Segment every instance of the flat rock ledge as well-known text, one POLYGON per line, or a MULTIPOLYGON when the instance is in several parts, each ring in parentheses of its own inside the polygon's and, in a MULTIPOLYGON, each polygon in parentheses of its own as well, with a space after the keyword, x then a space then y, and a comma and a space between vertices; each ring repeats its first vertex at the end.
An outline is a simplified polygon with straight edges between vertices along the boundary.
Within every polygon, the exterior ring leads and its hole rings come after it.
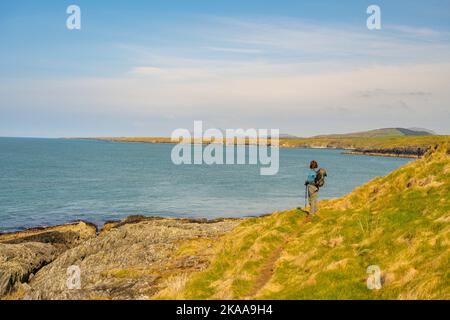
POLYGON ((174 282, 183 281, 190 273, 202 270, 208 266, 211 255, 210 249, 213 241, 237 226, 243 219, 196 220, 131 216, 124 220, 105 223, 99 234, 94 225, 84 222, 48 228, 34 229, 16 233, 0 235, 0 299, 76 300, 83 299, 152 299, 174 282), (67 271, 74 268, 80 272, 80 285, 74 287, 73 274, 67 271))

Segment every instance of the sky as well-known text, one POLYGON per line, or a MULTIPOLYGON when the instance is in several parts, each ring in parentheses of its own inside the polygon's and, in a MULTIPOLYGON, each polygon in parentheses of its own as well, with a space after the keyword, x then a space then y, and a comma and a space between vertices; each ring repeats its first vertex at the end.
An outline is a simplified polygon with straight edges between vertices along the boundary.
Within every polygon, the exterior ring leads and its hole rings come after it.
POLYGON ((193 120, 203 120, 206 127, 223 129, 244 128, 278 129, 282 132, 300 136, 352 132, 385 127, 421 127, 431 129, 441 134, 450 134, 450 0, 430 1, 343 1, 179 0, 143 1, 57 0, 0 1, 0 136, 35 137, 168 136, 177 128, 193 129, 193 120), (367 6, 377 4, 381 10, 381 30, 369 30, 366 25, 367 6), (66 8, 73 3, 81 8, 81 30, 68 30, 66 8))

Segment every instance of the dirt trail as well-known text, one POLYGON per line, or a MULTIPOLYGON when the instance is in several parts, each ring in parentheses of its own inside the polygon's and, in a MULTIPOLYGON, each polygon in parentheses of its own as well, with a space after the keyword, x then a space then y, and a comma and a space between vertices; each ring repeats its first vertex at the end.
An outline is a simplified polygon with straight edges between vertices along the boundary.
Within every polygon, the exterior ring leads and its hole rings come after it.
POLYGON ((280 257, 283 250, 283 247, 278 247, 280 248, 275 249, 272 253, 262 269, 260 275, 256 281, 254 286, 250 293, 247 296, 247 298, 250 298, 256 295, 266 284, 271 278, 273 275, 273 271, 275 263, 277 262, 280 257))
MULTIPOLYGON (((275 264, 279 259, 284 249, 284 247, 291 238, 287 238, 281 247, 279 247, 273 251, 264 265, 261 271, 260 275, 255 282, 253 289, 246 295, 246 298, 251 298, 255 296, 269 281, 272 278, 275 264)), ((311 217, 307 216, 300 222, 300 226, 302 226, 310 222, 311 222, 311 217)), ((307 211, 299 210, 305 213, 307 211)))

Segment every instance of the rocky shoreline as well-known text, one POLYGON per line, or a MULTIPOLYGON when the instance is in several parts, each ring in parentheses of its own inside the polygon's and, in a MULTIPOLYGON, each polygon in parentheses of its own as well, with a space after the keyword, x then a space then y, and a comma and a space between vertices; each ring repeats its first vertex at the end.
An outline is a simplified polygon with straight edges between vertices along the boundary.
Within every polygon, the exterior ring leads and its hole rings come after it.
POLYGON ((364 155, 373 156, 383 156, 392 157, 415 158, 419 158, 423 156, 430 148, 410 147, 403 147, 401 148, 389 148, 379 149, 357 148, 344 153, 347 154, 364 155))
POLYGON ((83 221, 45 228, 36 228, 12 233, 0 234, 0 299, 149 299, 157 297, 159 293, 172 287, 187 277, 189 273, 202 270, 208 266, 211 254, 209 250, 213 241, 237 226, 243 219, 200 220, 135 216, 131 216, 123 220, 106 222, 100 232, 95 225, 83 221), (81 289, 69 289, 67 283, 69 275, 67 269, 75 265, 81 272, 81 289))
POLYGON ((342 154, 355 155, 364 155, 368 156, 385 157, 408 158, 417 159, 421 157, 420 155, 400 154, 391 153, 381 152, 376 152, 356 151, 348 151, 346 152, 342 152, 342 154))

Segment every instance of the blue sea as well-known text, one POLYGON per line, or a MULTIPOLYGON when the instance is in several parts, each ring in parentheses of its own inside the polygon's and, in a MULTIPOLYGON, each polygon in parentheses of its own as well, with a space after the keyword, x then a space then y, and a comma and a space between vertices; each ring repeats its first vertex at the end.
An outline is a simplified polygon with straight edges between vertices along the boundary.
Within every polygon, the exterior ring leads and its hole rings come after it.
POLYGON ((107 220, 121 219, 129 215, 137 214, 173 217, 215 218, 220 217, 239 217, 262 214, 304 205, 304 181, 308 171, 309 160, 315 159, 329 172, 326 186, 320 191, 320 197, 325 198, 339 197, 348 193, 353 189, 377 176, 382 176, 407 163, 409 159, 344 155, 341 150, 315 149, 280 149, 280 172, 273 176, 261 176, 258 165, 174 165, 171 160, 172 144, 127 143, 100 141, 57 139, 0 138, 0 232, 15 231, 30 227, 54 225, 83 219, 100 225, 107 220))

